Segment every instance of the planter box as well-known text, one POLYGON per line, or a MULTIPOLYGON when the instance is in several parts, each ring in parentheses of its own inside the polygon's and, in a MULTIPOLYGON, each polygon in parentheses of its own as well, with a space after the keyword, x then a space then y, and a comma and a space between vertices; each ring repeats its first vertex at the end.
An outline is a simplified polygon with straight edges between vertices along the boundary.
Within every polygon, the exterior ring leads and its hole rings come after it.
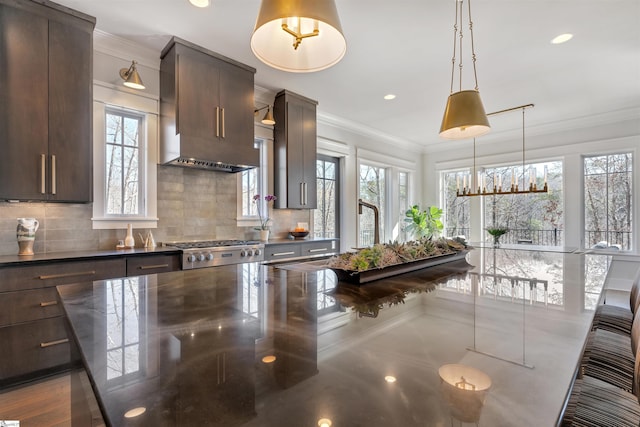
POLYGON ((358 284, 363 284, 385 278, 422 269, 431 267, 445 263, 454 261, 464 259, 469 251, 463 250, 456 253, 440 255, 428 258, 390 266, 381 268, 367 270, 358 272, 358 271, 340 269, 336 268, 330 268, 336 273, 338 280, 358 284))

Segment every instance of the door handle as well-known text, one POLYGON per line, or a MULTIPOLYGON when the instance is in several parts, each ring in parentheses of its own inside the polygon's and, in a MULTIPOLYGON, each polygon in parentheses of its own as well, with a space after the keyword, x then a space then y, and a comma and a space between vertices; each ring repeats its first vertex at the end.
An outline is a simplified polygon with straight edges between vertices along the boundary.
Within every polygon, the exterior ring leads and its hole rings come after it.
POLYGON ((89 275, 96 275, 96 270, 92 270, 90 271, 77 272, 67 273, 58 274, 46 275, 42 275, 38 276, 38 279, 43 280, 72 277, 82 276, 89 275))
POLYGON ((56 189, 56 156, 52 154, 51 158, 52 164, 52 181, 51 186, 52 190, 52 194, 55 195, 57 190, 56 189))
POLYGON ((45 154, 41 154, 41 194, 45 194, 46 192, 46 156, 45 154))
POLYGON ((219 137, 220 131, 220 108, 218 107, 216 107, 216 137, 219 137))
POLYGON ((221 112, 222 130, 222 136, 223 140, 226 136, 225 127, 225 107, 221 108, 221 112))
POLYGON ((57 301, 48 301, 46 302, 42 302, 39 304, 41 308, 42 307, 46 307, 50 306, 57 305, 57 301))
POLYGON ((41 343, 40 342, 40 347, 43 348, 45 348, 53 346, 62 344, 70 342, 68 338, 64 338, 66 339, 63 339, 52 341, 41 343))
POLYGON ((156 265, 152 265, 138 266, 138 269, 143 270, 152 269, 165 268, 169 267, 169 264, 158 264, 156 265))

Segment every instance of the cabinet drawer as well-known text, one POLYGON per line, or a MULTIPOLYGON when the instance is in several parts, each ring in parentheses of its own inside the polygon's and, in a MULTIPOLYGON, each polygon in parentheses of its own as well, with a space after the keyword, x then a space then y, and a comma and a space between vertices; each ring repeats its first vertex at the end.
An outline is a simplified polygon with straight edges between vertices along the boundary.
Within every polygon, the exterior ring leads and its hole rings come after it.
POLYGON ((54 287, 40 289, 0 293, 0 326, 5 326, 14 324, 24 322, 60 316, 62 313, 57 301, 57 293, 54 287))
POLYGON ((268 261, 279 259, 295 258, 300 256, 300 245, 292 243, 293 244, 284 244, 266 245, 265 250, 265 260, 268 261))
POLYGON ((337 252, 337 241, 319 241, 317 242, 310 242, 302 243, 300 252, 302 257, 308 257, 326 255, 331 254, 337 252))
POLYGON ((30 266, 8 267, 0 270, 3 279, 0 283, 0 292, 49 287, 72 283, 105 279, 125 276, 126 270, 126 262, 124 258, 66 262, 58 262, 30 266))
POLYGON ((180 256, 176 254, 170 255, 158 255, 131 257, 127 257, 126 264, 126 276, 134 276, 159 273, 175 271, 180 270, 180 256))
POLYGON ((0 328, 0 340, 3 344, 0 348, 0 380, 24 375, 70 363, 71 358, 70 345, 66 332, 63 317, 57 317, 0 328))

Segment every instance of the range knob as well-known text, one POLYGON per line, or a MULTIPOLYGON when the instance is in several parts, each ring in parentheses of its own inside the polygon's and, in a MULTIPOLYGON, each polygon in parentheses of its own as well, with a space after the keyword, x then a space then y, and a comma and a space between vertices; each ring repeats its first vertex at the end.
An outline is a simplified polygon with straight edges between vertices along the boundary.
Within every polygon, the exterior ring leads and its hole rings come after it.
POLYGON ((261 254, 261 250, 259 248, 255 248, 253 253, 257 256, 261 254))
POLYGON ((206 258, 206 260, 210 261, 214 259, 214 257, 212 253, 207 253, 206 258))
POLYGON ((204 261, 205 259, 205 255, 203 254, 199 254, 197 258, 198 258, 198 261, 204 261))
POLYGON ((242 257, 244 257, 248 256, 247 250, 243 249, 242 249, 240 253, 241 258, 242 257))
POLYGON ((191 263, 196 261, 196 258, 194 254, 189 254, 187 257, 187 261, 191 263))

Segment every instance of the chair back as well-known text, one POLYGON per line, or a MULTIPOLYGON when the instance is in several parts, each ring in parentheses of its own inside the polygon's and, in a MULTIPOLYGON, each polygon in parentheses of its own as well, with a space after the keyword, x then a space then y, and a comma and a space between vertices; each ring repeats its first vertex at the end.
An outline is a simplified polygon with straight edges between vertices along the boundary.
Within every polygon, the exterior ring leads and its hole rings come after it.
POLYGON ((630 295, 630 308, 632 312, 634 315, 640 304, 640 270, 638 270, 635 277, 631 288, 630 295))

